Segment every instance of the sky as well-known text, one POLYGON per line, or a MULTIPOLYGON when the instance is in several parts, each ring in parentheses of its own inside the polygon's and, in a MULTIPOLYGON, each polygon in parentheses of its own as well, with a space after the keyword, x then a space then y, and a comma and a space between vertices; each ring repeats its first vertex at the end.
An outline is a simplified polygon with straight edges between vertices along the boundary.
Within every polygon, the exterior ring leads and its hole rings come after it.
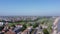
POLYGON ((19 16, 21 15, 25 16, 25 15, 29 16, 33 15, 31 16, 60 16, 60 0, 0 0, 0 16, 17 16, 18 15, 19 16))

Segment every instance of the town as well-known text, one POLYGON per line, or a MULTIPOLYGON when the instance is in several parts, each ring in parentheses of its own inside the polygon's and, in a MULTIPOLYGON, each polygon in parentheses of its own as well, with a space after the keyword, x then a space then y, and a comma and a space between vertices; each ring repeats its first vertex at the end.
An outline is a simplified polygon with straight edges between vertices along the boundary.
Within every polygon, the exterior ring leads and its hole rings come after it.
POLYGON ((56 18, 51 16, 0 16, 0 34, 52 34, 53 32, 53 28, 52 25, 53 27, 53 23, 56 18))

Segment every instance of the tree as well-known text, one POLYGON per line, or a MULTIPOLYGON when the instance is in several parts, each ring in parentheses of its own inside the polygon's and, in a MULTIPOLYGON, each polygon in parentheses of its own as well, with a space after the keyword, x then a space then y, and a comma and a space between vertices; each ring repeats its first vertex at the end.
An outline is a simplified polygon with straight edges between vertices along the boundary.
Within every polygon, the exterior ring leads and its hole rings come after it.
POLYGON ((33 28, 36 28, 38 25, 38 23, 34 23, 33 28))
POLYGON ((44 24, 45 21, 42 21, 41 24, 44 24))
POLYGON ((16 27, 14 24, 10 26, 15 27, 16 27))
POLYGON ((27 25, 32 26, 32 24, 30 23, 27 25))
POLYGON ((2 31, 4 27, 5 26, 0 26, 0 31, 2 31))
POLYGON ((44 28, 43 31, 44 34, 49 34, 48 30, 44 28))
POLYGON ((23 26, 21 30, 22 31, 23 31, 27 28, 26 24, 23 24, 23 26))
POLYGON ((26 24, 24 24, 23 27, 26 28, 27 28, 26 24))

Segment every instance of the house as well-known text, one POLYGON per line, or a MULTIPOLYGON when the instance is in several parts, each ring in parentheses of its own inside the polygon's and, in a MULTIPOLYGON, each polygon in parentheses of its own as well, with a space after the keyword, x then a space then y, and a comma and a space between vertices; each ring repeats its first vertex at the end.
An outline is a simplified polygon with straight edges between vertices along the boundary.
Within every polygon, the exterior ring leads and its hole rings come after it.
POLYGON ((21 34, 28 34, 28 30, 26 30, 28 29, 24 30, 21 34))
POLYGON ((22 28, 24 26, 22 24, 18 24, 14 26, 22 28))
POLYGON ((33 27, 31 26, 27 28, 30 32, 31 31, 33 27))
POLYGON ((0 22, 0 26, 3 26, 5 24, 2 22, 0 22))
POLYGON ((5 25, 8 26, 8 22, 6 22, 5 25))
POLYGON ((23 26, 20 24, 16 24, 18 25, 14 25, 16 26, 13 31, 17 34, 20 32, 21 32, 21 30, 23 26))
POLYGON ((15 34, 15 32, 13 32, 10 28, 9 31, 4 34, 15 34))
POLYGON ((42 28, 48 28, 48 26, 44 25, 42 25, 42 28))
POLYGON ((29 27, 20 34, 30 34, 30 33, 32 30, 32 26, 29 27))
POLYGON ((60 32, 57 33, 60 34, 60 32))

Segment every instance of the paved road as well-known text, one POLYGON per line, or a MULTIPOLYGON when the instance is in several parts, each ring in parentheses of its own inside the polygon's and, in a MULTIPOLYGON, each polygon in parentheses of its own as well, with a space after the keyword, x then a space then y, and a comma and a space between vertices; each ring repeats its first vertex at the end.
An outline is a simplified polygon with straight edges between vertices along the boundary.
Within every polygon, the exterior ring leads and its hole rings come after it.
POLYGON ((37 32, 37 29, 35 29, 34 34, 38 33, 37 32))
POLYGON ((32 33, 33 34, 37 34, 37 30, 36 27, 32 33))
POLYGON ((57 25, 57 31, 59 34, 60 30, 60 18, 57 25))
POLYGON ((53 24, 53 34, 57 34, 57 24, 60 18, 59 16, 58 18, 56 18, 53 24))

